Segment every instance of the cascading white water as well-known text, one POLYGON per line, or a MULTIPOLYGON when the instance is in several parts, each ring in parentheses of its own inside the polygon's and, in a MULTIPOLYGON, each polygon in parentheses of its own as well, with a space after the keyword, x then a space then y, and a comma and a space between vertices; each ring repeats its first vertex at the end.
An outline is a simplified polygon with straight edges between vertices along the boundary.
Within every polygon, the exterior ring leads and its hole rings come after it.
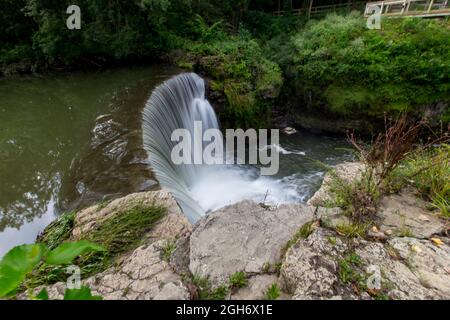
POLYGON ((246 199, 276 203, 296 201, 302 200, 295 188, 278 180, 267 177, 259 177, 254 170, 235 165, 175 165, 171 159, 171 151, 178 142, 171 141, 172 132, 176 129, 188 129, 192 136, 194 135, 194 121, 201 121, 203 125, 203 130, 211 128, 219 129, 217 117, 211 105, 205 98, 205 88, 203 79, 193 73, 184 73, 169 79, 154 90, 143 111, 143 139, 144 147, 148 153, 153 171, 161 186, 171 191, 188 219, 192 222, 196 221, 207 212, 246 199))

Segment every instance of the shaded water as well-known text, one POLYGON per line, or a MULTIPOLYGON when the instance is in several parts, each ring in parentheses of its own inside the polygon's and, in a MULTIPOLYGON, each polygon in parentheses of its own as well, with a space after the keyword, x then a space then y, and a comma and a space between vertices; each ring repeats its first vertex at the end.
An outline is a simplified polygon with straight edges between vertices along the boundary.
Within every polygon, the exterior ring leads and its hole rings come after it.
MULTIPOLYGON (((78 73, 38 78, 34 77, 11 80, 0 80, 0 256, 15 245, 33 242, 37 234, 61 212, 75 209, 132 192, 153 189, 157 185, 149 169, 145 153, 142 148, 141 111, 155 86, 180 71, 170 66, 151 66, 138 68, 113 70, 100 73, 78 73)), ((288 137, 280 137, 280 146, 293 153, 280 154, 280 173, 272 179, 274 183, 282 183, 287 193, 298 195, 298 201, 305 201, 320 185, 324 169, 314 161, 319 160, 329 164, 336 164, 349 157, 348 152, 336 148, 348 146, 342 139, 299 133, 288 137)), ((251 190, 257 186, 250 184, 254 179, 250 176, 248 193, 239 194, 239 198, 253 197, 251 190)), ((215 185, 220 189, 223 185, 219 182, 215 185)), ((231 197, 230 202, 240 199, 231 197)), ((214 203, 206 205, 214 207, 214 203)))
POLYGON ((124 194, 152 186, 151 175, 142 159, 140 124, 140 112, 153 87, 178 71, 165 65, 139 68, 113 70, 100 73, 77 73, 66 75, 22 78, 15 80, 0 80, 0 256, 14 245, 34 241, 37 234, 61 211, 87 205, 104 197, 124 194))

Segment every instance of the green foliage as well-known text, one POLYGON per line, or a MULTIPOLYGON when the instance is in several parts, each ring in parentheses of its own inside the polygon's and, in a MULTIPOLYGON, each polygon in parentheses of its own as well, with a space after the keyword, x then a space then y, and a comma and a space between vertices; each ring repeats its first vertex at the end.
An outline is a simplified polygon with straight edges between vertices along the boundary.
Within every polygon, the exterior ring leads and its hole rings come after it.
POLYGON ((87 236, 87 240, 100 244, 105 247, 109 255, 113 256, 126 251, 141 241, 144 234, 152 229, 155 223, 159 221, 166 213, 166 208, 159 206, 146 207, 142 206, 138 206, 116 215, 114 219, 110 219, 101 225, 87 236))
POLYGON ((308 23, 306 27, 292 37, 292 51, 290 63, 279 62, 292 80, 293 90, 302 93, 312 92, 314 99, 313 104, 317 107, 324 103, 328 106, 330 111, 343 115, 354 114, 361 114, 381 117, 385 111, 395 112, 415 110, 420 111, 417 107, 441 101, 448 101, 450 65, 450 39, 448 35, 448 20, 408 18, 396 19, 382 19, 382 30, 371 30, 366 28, 364 19, 356 12, 346 16, 331 14, 324 19, 308 23))
MULTIPOLYGON (((93 250, 89 245, 83 249, 81 247, 77 249, 83 251, 82 255, 75 259, 74 263, 80 267, 82 279, 106 270, 114 261, 117 256, 139 245, 143 238, 144 234, 152 229, 155 223, 164 216, 166 209, 158 206, 146 207, 138 205, 137 206, 119 214, 113 219, 109 219, 99 227, 88 234, 81 243, 87 243, 92 242, 101 246, 106 250, 93 250)), ((67 275, 64 268, 60 265, 64 260, 59 260, 56 265, 42 264, 27 277, 26 283, 28 287, 36 287, 40 285, 46 285, 67 280, 67 275)), ((66 250, 66 254, 70 254, 66 250)))
MULTIPOLYGON (((283 248, 281 252, 281 257, 283 257, 289 249, 290 248, 297 243, 300 239, 304 239, 308 238, 311 233, 313 232, 317 222, 315 221, 312 221, 305 223, 293 236, 286 244, 283 248)), ((277 273, 279 273, 279 269, 278 268, 277 273)))
POLYGON ((93 296, 90 289, 87 287, 83 286, 79 289, 66 289, 64 296, 64 300, 102 300, 102 296, 93 296))
POLYGON ((208 278, 205 278, 198 275, 193 275, 189 281, 191 284, 197 288, 197 295, 198 293, 197 299, 202 300, 224 300, 230 289, 226 286, 224 284, 213 289, 211 283, 208 278))
POLYGON ((168 262, 169 261, 171 256, 175 250, 176 248, 176 241, 172 240, 168 240, 162 250, 163 254, 163 259, 168 262))
POLYGON ((19 246, 16 246, 7 253, 0 262, 0 298, 8 294, 19 286, 24 279, 27 273, 29 273, 41 260, 46 250, 45 245, 23 245, 19 246))
POLYGON ((53 250, 48 254, 46 260, 46 264, 51 265, 66 265, 71 263, 77 257, 87 253, 92 252, 105 251, 105 249, 101 246, 86 240, 82 240, 77 242, 67 242, 63 243, 53 250))
POLYGON ((280 68, 274 63, 265 58, 260 46, 256 40, 251 39, 250 35, 244 28, 240 28, 237 35, 227 35, 221 28, 221 24, 216 24, 210 27, 205 26, 203 19, 197 19, 200 26, 195 28, 202 42, 186 41, 183 47, 186 54, 178 64, 193 66, 194 70, 207 75, 212 79, 211 89, 226 97, 226 106, 218 112, 222 122, 226 125, 241 127, 261 127, 266 123, 271 101, 277 97, 283 81, 280 68))
POLYGON ((356 268, 362 266, 362 260, 357 254, 353 252, 348 254, 345 258, 338 261, 339 269, 339 276, 341 281, 345 284, 354 283, 359 285, 363 282, 365 278, 362 274, 358 272, 356 268))
MULTIPOLYGON (((44 265, 67 264, 71 263, 77 257, 87 252, 105 250, 100 246, 84 240, 76 242, 64 243, 49 252, 47 247, 43 244, 36 244, 16 246, 7 253, 0 262, 0 298, 12 294, 22 283, 30 272, 39 264, 44 265)), ((36 298, 43 299, 48 298, 46 291, 41 291, 36 298)))
POLYGON ((231 287, 236 288, 242 288, 247 286, 248 285, 248 281, 247 274, 243 271, 238 271, 229 277, 229 283, 231 287))
POLYGON ((420 149, 413 153, 399 166, 392 173, 389 178, 389 182, 390 186, 394 191, 399 189, 408 184, 412 184, 426 200, 430 201, 435 208, 439 209, 442 215, 450 218, 450 146, 447 144, 442 144, 441 146, 428 148, 424 150, 420 149))
POLYGON ((224 300, 226 297, 229 291, 228 287, 224 285, 222 285, 212 290, 208 298, 208 300, 224 300))
POLYGON ((75 217, 75 213, 70 212, 68 213, 64 213, 48 226, 46 228, 43 234, 39 235, 38 241, 47 245, 48 249, 53 249, 64 241, 70 237, 73 227, 75 217))
POLYGON ((330 171, 332 178, 329 185, 329 190, 333 197, 328 206, 335 207, 339 207, 343 209, 345 214, 352 218, 354 221, 359 222, 369 220, 376 212, 376 207, 380 198, 381 194, 378 187, 374 173, 373 168, 366 168, 361 175, 361 178, 352 182, 348 182, 340 178, 334 171, 330 171))
POLYGON ((266 292, 265 296, 265 300, 277 300, 280 296, 280 289, 276 283, 275 283, 271 285, 266 292))
POLYGON ((363 224, 363 223, 354 222, 352 223, 341 223, 337 224, 335 228, 338 233, 344 236, 349 238, 364 237, 370 225, 370 223, 363 224))
POLYGON ((47 290, 44 288, 36 295, 36 299, 39 300, 49 300, 49 298, 47 290))

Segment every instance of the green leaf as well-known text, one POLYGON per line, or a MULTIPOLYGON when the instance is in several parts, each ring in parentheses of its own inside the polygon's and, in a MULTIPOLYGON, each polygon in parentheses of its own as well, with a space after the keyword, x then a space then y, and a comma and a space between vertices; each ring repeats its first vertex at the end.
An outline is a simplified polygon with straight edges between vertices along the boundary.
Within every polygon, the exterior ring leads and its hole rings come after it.
POLYGON ((105 251, 105 249, 101 246, 86 240, 82 240, 77 242, 67 242, 60 245, 49 253, 46 259, 46 264, 53 265, 59 265, 70 264, 77 257, 83 254, 90 252, 105 251))
POLYGON ((25 245, 17 246, 10 250, 3 258, 0 263, 0 297, 4 296, 18 287, 24 279, 27 273, 29 273, 40 261, 47 248, 41 244, 31 244, 29 245, 25 245))
POLYGON ((66 289, 64 297, 64 300, 101 300, 104 299, 100 296, 94 296, 91 294, 91 290, 87 287, 84 286, 79 289, 66 289))
POLYGON ((39 300, 49 300, 49 298, 47 290, 44 288, 37 294, 36 299, 39 300))

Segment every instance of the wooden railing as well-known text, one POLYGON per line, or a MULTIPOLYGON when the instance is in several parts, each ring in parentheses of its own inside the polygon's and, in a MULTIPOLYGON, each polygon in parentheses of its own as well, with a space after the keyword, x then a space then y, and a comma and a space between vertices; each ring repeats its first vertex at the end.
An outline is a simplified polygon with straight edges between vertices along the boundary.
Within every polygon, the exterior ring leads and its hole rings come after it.
POLYGON ((310 1, 310 7, 306 8, 286 10, 275 11, 274 15, 284 15, 288 13, 295 15, 300 15, 304 14, 309 16, 314 15, 322 15, 330 12, 342 10, 364 10, 364 15, 367 17, 373 13, 373 7, 376 6, 381 7, 381 16, 405 16, 427 17, 450 16, 450 11, 449 0, 388 0, 386 1, 382 1, 370 2, 360 1, 336 4, 329 5, 313 6, 313 1, 310 1))
POLYGON ((366 17, 374 13, 374 7, 381 8, 381 16, 401 16, 405 17, 409 16, 422 17, 427 17, 450 16, 450 8, 447 0, 386 0, 388 1, 367 2, 364 14, 366 17))
MULTIPOLYGON (((319 15, 324 14, 335 11, 344 10, 363 10, 366 3, 366 1, 356 1, 354 2, 350 1, 347 3, 333 4, 329 5, 313 6, 312 5, 308 8, 293 9, 289 10, 285 10, 275 11, 273 15, 284 15, 289 13, 295 15, 307 14, 310 15, 319 15)), ((311 0, 310 4, 314 3, 311 0)))

